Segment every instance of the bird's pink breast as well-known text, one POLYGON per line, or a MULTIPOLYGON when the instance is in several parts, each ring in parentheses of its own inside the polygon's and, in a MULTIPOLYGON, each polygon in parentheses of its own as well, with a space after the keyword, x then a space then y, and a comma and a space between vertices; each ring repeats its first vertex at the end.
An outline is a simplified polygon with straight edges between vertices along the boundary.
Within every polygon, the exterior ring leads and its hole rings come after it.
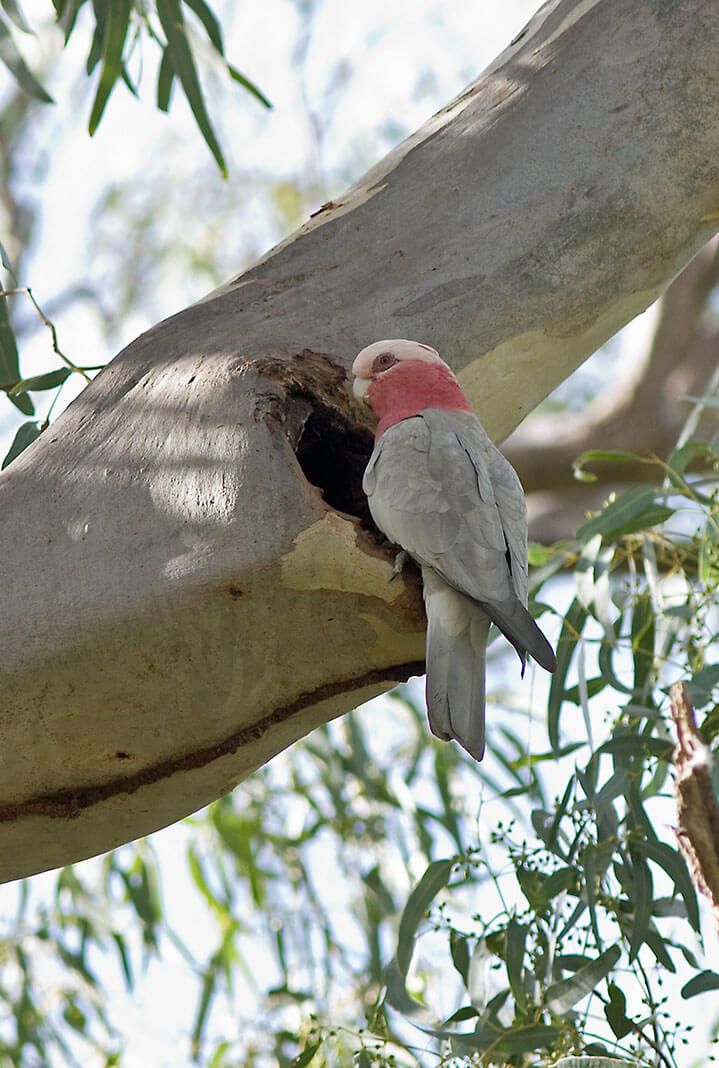
POLYGON ((368 395, 370 403, 379 420, 375 435, 375 442, 391 426, 428 408, 434 408, 451 411, 473 411, 449 368, 444 363, 429 363, 416 360, 402 360, 374 379, 369 386, 368 395))

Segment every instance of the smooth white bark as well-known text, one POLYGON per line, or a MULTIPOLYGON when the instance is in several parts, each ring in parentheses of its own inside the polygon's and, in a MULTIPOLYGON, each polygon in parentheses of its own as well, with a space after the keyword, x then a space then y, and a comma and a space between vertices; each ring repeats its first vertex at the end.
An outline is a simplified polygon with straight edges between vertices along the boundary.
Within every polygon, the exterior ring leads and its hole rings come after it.
POLYGON ((251 270, 202 302, 158 325, 123 351, 53 426, 0 478, 0 549, 3 566, 0 834, 0 876, 10 878, 79 859, 171 822, 228 790, 253 769, 309 730, 421 668, 424 620, 417 586, 388 583, 391 562, 360 524, 359 482, 368 436, 352 406, 344 377, 357 349, 380 337, 406 336, 434 345, 452 363, 490 433, 499 439, 606 338, 655 298, 719 224, 719 22, 713 0, 558 0, 545 5, 519 39, 478 80, 352 189, 251 270), (306 479, 296 453, 325 496, 306 479))

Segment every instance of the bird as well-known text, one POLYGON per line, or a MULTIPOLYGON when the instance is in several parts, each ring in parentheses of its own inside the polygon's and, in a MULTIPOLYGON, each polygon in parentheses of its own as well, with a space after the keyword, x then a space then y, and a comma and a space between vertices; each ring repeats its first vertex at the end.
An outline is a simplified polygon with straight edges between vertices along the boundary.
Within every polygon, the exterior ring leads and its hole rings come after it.
POLYGON ((434 348, 416 341, 398 339, 373 342, 359 352, 352 365, 354 395, 369 403, 377 419, 374 447, 361 482, 375 524, 383 535, 417 563, 421 570, 426 617, 426 694, 429 725, 433 734, 444 741, 454 739, 478 762, 485 753, 485 656, 490 623, 494 623, 517 651, 524 670, 527 654, 550 673, 557 667, 553 649, 527 609, 528 581, 526 500, 515 469, 490 440, 450 368, 434 348))

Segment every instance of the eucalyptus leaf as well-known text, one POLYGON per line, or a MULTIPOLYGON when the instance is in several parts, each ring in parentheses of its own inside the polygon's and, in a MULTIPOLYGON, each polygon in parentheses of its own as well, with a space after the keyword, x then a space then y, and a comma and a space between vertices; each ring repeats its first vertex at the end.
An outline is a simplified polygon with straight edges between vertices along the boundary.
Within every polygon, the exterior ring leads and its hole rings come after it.
POLYGON ((431 903, 439 892, 447 886, 455 863, 453 859, 442 859, 430 863, 419 882, 410 895, 402 915, 399 928, 396 957, 398 966, 402 975, 406 976, 414 949, 417 930, 431 903))
POLYGON ((527 927, 520 924, 513 915, 509 921, 506 933, 505 962, 511 990, 518 1008, 522 1011, 526 1006, 527 1000, 524 988, 523 971, 524 954, 527 935, 527 927))
POLYGON ((100 123, 105 107, 116 83, 123 71, 123 52, 128 31, 132 6, 131 0, 114 0, 108 7, 102 29, 102 43, 101 47, 102 63, 100 78, 92 108, 88 126, 91 137, 100 123))
POLYGON ((4 469, 18 456, 35 440, 39 437, 40 431, 37 422, 26 422, 19 427, 15 435, 10 448, 3 460, 0 469, 4 469))
POLYGON ((688 918, 695 931, 700 932, 699 912, 696 892, 692 883, 686 864, 680 854, 666 843, 653 839, 644 840, 638 837, 631 843, 634 849, 659 865, 673 881, 676 888, 683 898, 687 909, 688 918))
POLYGON ((9 395, 12 397, 25 392, 49 390, 63 384, 72 373, 71 369, 67 367, 63 367, 37 376, 21 380, 9 391, 9 395))
POLYGON ((703 970, 684 985, 681 990, 681 998, 688 999, 705 992, 719 989, 719 974, 710 970, 703 970))
POLYGON ((17 47, 8 24, 0 18, 0 59, 9 70, 21 88, 30 96, 43 103, 54 103, 53 99, 30 70, 17 47))
POLYGON ((187 38, 185 25, 179 0, 157 0, 156 4, 158 16, 167 40, 166 48, 172 67, 182 86, 196 122, 223 176, 227 177, 227 167, 207 111, 194 60, 187 38))
POLYGON ((556 649, 556 668, 551 681, 547 713, 550 744, 555 751, 560 748, 559 723, 560 712, 565 697, 566 679, 575 650, 577 641, 582 633, 588 614, 578 598, 575 598, 565 615, 556 649))
POLYGON ((578 970, 575 974, 548 986, 544 994, 544 1002, 550 1012, 556 1015, 564 1015, 583 998, 592 991, 599 982, 606 977, 619 961, 621 954, 619 946, 615 945, 606 950, 597 958, 578 970))
POLYGON ((576 533, 579 538, 588 539, 598 534, 607 539, 616 539, 627 534, 650 529, 659 524, 664 522, 674 514, 675 508, 656 502, 656 489, 652 486, 638 486, 625 491, 606 505, 602 511, 583 524, 576 533))
POLYGON ((719 664, 712 664, 694 673, 688 684, 689 694, 692 705, 698 709, 703 707, 711 701, 713 691, 719 684, 719 664))
POLYGON ((2 0, 1 6, 16 27, 25 33, 30 34, 35 34, 28 22, 17 0, 2 0))
POLYGON ((572 464, 574 477, 581 481, 592 482, 597 481, 597 476, 583 469, 590 463, 643 463, 643 457, 632 452, 604 450, 589 450, 580 455, 572 464))

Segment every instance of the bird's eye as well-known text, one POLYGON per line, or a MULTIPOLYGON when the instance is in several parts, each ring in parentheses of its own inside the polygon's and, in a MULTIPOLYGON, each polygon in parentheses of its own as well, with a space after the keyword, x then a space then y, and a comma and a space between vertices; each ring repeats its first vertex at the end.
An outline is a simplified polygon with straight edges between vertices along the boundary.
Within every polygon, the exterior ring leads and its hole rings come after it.
POLYGON ((381 353, 375 358, 372 369, 374 373, 382 372, 394 365, 397 361, 393 353, 388 351, 386 351, 381 353))

